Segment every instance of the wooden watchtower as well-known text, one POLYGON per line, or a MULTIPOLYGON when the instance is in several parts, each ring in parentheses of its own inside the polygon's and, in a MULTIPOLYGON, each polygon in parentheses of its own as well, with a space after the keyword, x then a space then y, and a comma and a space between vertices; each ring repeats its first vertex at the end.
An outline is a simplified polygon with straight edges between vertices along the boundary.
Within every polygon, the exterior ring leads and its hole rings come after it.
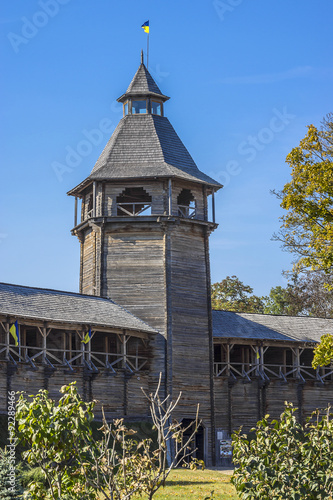
POLYGON ((150 363, 151 382, 155 383, 159 373, 163 373, 166 392, 176 397, 181 390, 183 395, 178 411, 178 418, 194 418, 196 403, 200 403, 200 413, 205 431, 205 456, 210 462, 207 452, 214 426, 212 337, 210 291, 209 235, 215 228, 214 192, 222 186, 200 171, 165 115, 166 102, 169 98, 162 93, 145 66, 142 58, 141 63, 126 92, 117 100, 123 104, 123 116, 89 176, 80 184, 68 193, 76 197, 76 213, 78 200, 82 200, 81 219, 71 232, 81 240, 80 292, 110 298, 161 332, 156 338, 150 363), (208 196, 212 198, 211 221, 208 216, 208 196))

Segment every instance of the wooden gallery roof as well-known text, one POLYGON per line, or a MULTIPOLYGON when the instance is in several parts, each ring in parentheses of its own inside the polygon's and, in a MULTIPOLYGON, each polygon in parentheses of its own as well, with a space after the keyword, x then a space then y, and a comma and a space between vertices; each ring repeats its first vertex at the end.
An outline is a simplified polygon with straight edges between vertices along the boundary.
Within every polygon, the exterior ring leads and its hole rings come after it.
POLYGON ((108 330, 113 329, 129 330, 149 334, 158 333, 152 327, 109 299, 76 293, 0 283, 0 316, 6 316, 15 319, 35 320, 68 325, 87 325, 108 330))
POLYGON ((251 340, 292 342, 311 343, 315 343, 320 342, 321 336, 327 333, 333 334, 333 319, 318 318, 310 317, 301 317, 283 316, 263 314, 238 313, 219 310, 213 310, 213 336, 218 339, 246 339, 251 340))
MULTIPOLYGON (((177 178, 208 185, 217 189, 221 187, 219 183, 199 170, 191 156, 167 118, 156 114, 147 113, 143 114, 127 114, 120 121, 97 161, 89 177, 67 194, 74 195, 78 194, 93 181, 112 180, 137 180, 141 178, 177 178)), ((123 102, 129 99, 152 98, 164 102, 169 98, 163 95, 145 66, 142 62, 126 92, 117 100, 123 102)))

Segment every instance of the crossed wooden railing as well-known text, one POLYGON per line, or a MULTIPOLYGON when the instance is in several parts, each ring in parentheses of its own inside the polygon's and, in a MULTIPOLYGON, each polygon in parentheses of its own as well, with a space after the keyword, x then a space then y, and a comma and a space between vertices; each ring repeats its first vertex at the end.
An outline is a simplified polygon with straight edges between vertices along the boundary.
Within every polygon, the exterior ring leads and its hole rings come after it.
POLYGON ((253 363, 214 362, 214 375, 217 377, 224 376, 228 376, 236 379, 240 377, 251 381, 251 376, 258 376, 265 380, 269 381, 272 378, 279 378, 285 381, 291 378, 295 378, 302 381, 309 380, 316 380, 322 382, 329 377, 332 379, 333 373, 332 367, 324 367, 313 370, 311 366, 299 365, 301 366, 275 364, 253 363))
POLYGON ((148 358, 138 354, 132 355, 125 353, 111 353, 86 350, 83 344, 81 350, 51 348, 43 349, 39 347, 25 346, 14 347, 14 345, 0 344, 0 360, 6 360, 15 365, 19 363, 29 364, 34 368, 39 364, 45 364, 55 369, 58 366, 64 366, 73 371, 75 367, 83 366, 95 372, 102 368, 108 369, 115 373, 117 369, 124 369, 133 373, 144 369, 148 362, 148 358))

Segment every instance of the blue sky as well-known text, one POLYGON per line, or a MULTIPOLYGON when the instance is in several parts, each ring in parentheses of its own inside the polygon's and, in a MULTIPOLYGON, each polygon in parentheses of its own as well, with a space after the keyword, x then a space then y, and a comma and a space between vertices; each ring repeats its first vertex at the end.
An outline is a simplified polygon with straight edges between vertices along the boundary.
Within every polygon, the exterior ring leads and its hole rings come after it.
POLYGON ((234 274, 253 287, 256 294, 267 294, 272 286, 287 284, 280 271, 290 268, 291 256, 281 251, 278 243, 271 241, 272 234, 278 230, 281 211, 278 200, 270 194, 270 189, 281 189, 289 179, 289 168, 285 163, 286 154, 304 137, 308 123, 317 125, 332 108, 333 70, 332 30, 333 4, 330 0, 243 0, 197 1, 128 0, 124 2, 76 0, 3 1, 0 15, 2 80, 1 109, 0 281, 77 291, 79 277, 79 242, 69 234, 73 224, 73 199, 65 193, 88 176, 105 144, 122 115, 120 105, 115 101, 126 89, 139 64, 141 47, 146 51, 146 35, 140 27, 148 18, 151 24, 149 69, 163 92, 171 97, 165 108, 165 112, 200 169, 226 185, 216 196, 218 228, 211 237, 211 269, 213 283, 234 274), (56 162, 65 163, 66 154, 76 148, 92 129, 101 129, 101 121, 104 129, 89 150, 67 171, 57 176, 53 168, 56 162))

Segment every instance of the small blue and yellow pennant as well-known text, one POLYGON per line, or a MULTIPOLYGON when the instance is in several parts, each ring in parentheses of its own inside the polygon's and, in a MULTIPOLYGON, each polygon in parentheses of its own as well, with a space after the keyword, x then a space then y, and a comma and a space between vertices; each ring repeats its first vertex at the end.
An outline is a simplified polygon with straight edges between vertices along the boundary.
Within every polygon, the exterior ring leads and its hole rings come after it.
POLYGON ((149 20, 145 22, 141 27, 144 29, 145 33, 148 33, 149 35, 149 20))
POLYGON ((85 334, 84 339, 80 342, 87 344, 91 339, 92 335, 91 331, 91 327, 88 332, 85 334))
POLYGON ((18 323, 16 320, 15 323, 10 327, 9 331, 14 339, 15 341, 15 346, 18 346, 20 343, 19 330, 18 323))

